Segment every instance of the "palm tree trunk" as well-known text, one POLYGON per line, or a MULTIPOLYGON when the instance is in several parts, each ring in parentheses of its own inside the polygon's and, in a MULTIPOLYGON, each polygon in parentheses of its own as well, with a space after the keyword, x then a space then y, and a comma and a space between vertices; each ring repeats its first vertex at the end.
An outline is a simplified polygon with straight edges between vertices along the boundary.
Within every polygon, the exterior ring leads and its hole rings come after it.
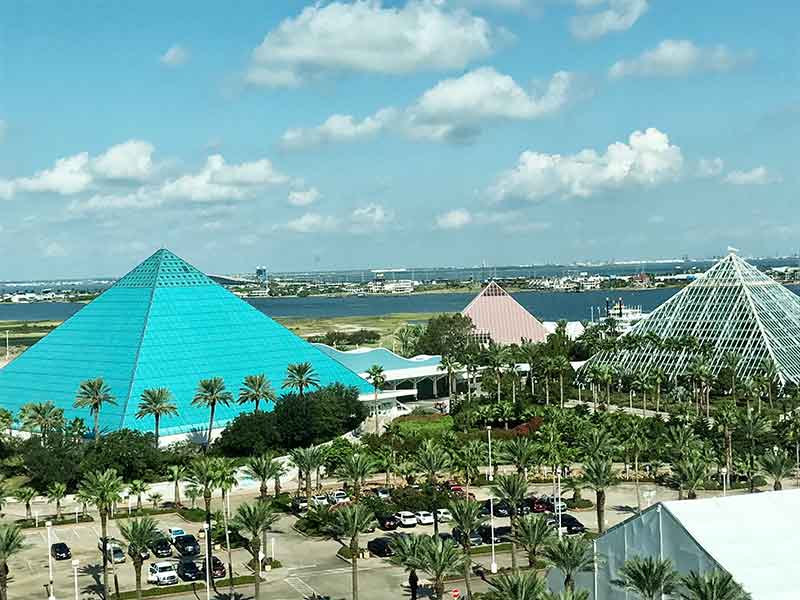
POLYGON ((254 567, 255 565, 254 574, 254 600, 260 600, 260 563, 259 565, 261 550, 261 545, 260 538, 256 536, 251 543, 254 553, 254 567))
POLYGON ((545 377, 546 398, 546 403, 548 406, 550 402, 549 383, 549 377, 545 377))
POLYGON ((374 404, 373 408, 374 412, 374 417, 375 433, 377 436, 379 432, 378 413, 378 388, 376 385, 374 396, 374 404))
POLYGON ((180 483, 179 479, 176 479, 174 483, 174 503, 176 507, 180 506, 181 505, 180 494, 180 483))
POLYGON ((108 600, 109 596, 108 565, 107 526, 107 509, 100 509, 101 530, 101 534, 103 542, 103 599, 108 600))
POLYGON ((135 572, 135 580, 136 592, 137 600, 142 600, 142 588, 141 573, 142 565, 136 563, 134 564, 135 572))
POLYGON ((469 536, 465 534, 464 539, 465 539, 464 548, 467 559, 464 566, 464 573, 466 593, 466 597, 468 600, 472 600, 471 573, 471 561, 469 536))
POLYGON ((8 600, 7 593, 7 589, 8 567, 6 561, 3 561, 0 565, 0 600, 8 600))
POLYGON ((351 556, 352 589, 352 600, 358 600, 358 555, 359 549, 358 536, 353 536, 350 546, 351 556))
POLYGON ((560 403, 562 410, 564 407, 564 386, 563 373, 559 373, 560 387, 560 403))
POLYGON ((279 475, 274 478, 274 493, 276 497, 280 495, 281 491, 281 486, 280 479, 279 475))
POLYGON ((155 448, 158 449, 159 445, 159 432, 160 418, 160 414, 156 413, 154 416, 155 422, 155 448))
POLYGON ((99 410, 98 410, 94 412, 94 426, 93 424, 94 430, 94 440, 97 441, 99 440, 99 410))
POLYGON ((597 489, 596 492, 596 509, 598 525, 598 530, 600 534, 605 533, 605 507, 606 493, 604 489, 597 489))
POLYGON ((568 573, 565 578, 564 582, 564 586, 566 590, 574 591, 574 582, 573 577, 571 573, 568 573))
POLYGON ((206 552, 208 553, 208 557, 212 555, 211 530, 211 493, 209 489, 208 493, 204 492, 205 516, 205 522, 207 526, 206 533, 206 552))
POLYGON ((211 441, 211 437, 214 419, 215 410, 216 404, 212 403, 210 407, 210 418, 208 431, 207 436, 206 450, 210 445, 211 441))
POLYGON ((660 412, 661 389, 661 385, 660 382, 657 383, 656 392, 656 413, 660 412))

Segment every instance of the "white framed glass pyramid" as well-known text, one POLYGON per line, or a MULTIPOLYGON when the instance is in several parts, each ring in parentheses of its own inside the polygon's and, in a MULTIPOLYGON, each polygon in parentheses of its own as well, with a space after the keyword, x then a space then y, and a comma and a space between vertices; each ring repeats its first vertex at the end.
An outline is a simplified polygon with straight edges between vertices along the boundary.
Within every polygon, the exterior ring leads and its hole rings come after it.
POLYGON ((628 345, 621 343, 619 349, 600 353, 591 359, 589 364, 606 364, 622 371, 646 373, 657 368, 663 369, 669 377, 677 377, 685 373, 699 352, 688 345, 674 342, 682 340, 690 340, 706 350, 709 366, 715 376, 724 367, 726 354, 736 354, 741 359, 737 371, 739 377, 749 377, 763 372, 767 362, 773 364, 782 383, 800 383, 800 297, 741 258, 734 252, 730 252, 702 275, 655 310, 645 319, 636 324, 626 335, 640 342, 628 345))

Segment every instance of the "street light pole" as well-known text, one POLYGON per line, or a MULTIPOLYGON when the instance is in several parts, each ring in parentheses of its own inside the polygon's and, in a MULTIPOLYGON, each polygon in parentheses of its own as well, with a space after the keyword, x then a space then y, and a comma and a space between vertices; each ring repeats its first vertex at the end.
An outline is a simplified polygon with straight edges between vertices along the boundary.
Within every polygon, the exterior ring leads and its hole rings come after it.
POLYGON ((561 498, 561 468, 559 465, 557 476, 557 504, 556 504, 558 523, 558 534, 560 540, 563 536, 562 531, 562 521, 561 498))
POLYGON ((211 563, 209 551, 210 541, 208 537, 210 534, 208 523, 203 524, 204 533, 206 537, 206 542, 205 546, 206 550, 205 563, 206 568, 205 569, 206 580, 207 600, 210 600, 211 596, 210 595, 211 584, 210 579, 210 563, 211 563))
POLYGON ((52 544, 51 534, 52 530, 52 522, 48 520, 45 524, 47 531, 47 544, 48 560, 49 582, 49 591, 48 600, 55 600, 54 591, 54 578, 52 554, 51 552, 52 544))
POLYGON ((722 467, 720 471, 721 475, 722 475, 723 491, 723 496, 727 496, 727 480, 728 472, 726 467, 722 467))
POLYGON ((74 578, 74 596, 75 600, 80 600, 79 594, 78 579, 78 569, 80 561, 77 559, 72 559, 72 563, 74 578))
POLYGON ((492 455, 492 447, 491 430, 491 426, 487 426, 488 448, 488 469, 487 480, 491 483, 493 480, 492 455))
POLYGON ((489 499, 490 503, 490 522, 491 552, 491 557, 490 570, 493 574, 497 573, 497 568, 495 548, 495 533, 494 526, 493 503, 493 498, 491 495, 489 499))

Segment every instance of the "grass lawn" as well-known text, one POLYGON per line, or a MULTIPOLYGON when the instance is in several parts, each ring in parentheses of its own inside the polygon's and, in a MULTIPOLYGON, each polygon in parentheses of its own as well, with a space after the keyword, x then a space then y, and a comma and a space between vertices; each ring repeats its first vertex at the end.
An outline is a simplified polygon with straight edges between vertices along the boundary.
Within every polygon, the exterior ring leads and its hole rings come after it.
POLYGON ((403 433, 418 433, 428 435, 434 435, 453 429, 453 420, 451 416, 447 415, 409 415, 395 419, 394 422, 400 429, 403 433))

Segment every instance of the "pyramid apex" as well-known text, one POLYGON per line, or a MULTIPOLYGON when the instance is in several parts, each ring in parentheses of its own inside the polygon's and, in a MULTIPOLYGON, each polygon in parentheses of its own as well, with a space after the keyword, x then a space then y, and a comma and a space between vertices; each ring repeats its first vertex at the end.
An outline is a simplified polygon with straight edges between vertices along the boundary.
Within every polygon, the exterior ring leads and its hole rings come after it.
POLYGON ((203 285, 218 285, 203 273, 166 248, 162 247, 157 250, 114 284, 114 287, 129 287, 133 288, 152 287, 191 287, 203 285))

